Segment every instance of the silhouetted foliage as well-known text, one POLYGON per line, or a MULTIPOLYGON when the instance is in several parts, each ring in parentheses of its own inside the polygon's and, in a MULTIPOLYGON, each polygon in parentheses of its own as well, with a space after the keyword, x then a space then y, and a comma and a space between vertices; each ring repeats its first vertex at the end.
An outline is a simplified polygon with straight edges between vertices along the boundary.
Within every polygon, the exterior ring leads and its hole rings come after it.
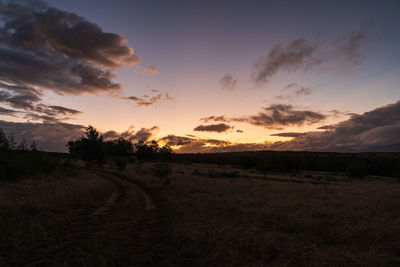
POLYGON ((156 141, 152 141, 147 143, 141 141, 134 146, 131 141, 120 137, 115 139, 104 141, 103 138, 95 128, 91 126, 88 126, 85 131, 85 136, 81 137, 74 141, 69 141, 67 145, 70 153, 85 161, 87 167, 91 166, 95 163, 101 167, 107 160, 113 160, 119 169, 122 170, 126 168, 127 160, 128 156, 131 163, 134 159, 132 155, 136 154, 137 158, 141 160, 155 161, 164 160, 170 160, 173 152, 169 146, 160 147, 156 141))
POLYGON ((89 166, 95 162, 100 166, 104 165, 106 158, 106 153, 103 138, 94 127, 88 126, 85 130, 85 136, 81 137, 74 141, 69 141, 67 145, 70 153, 77 156, 86 162, 86 165, 89 166))
POLYGON ((125 170, 127 166, 127 161, 122 159, 118 159, 120 160, 116 160, 115 162, 117 166, 119 171, 125 170))
POLYGON ((159 146, 157 142, 153 140, 152 142, 146 143, 142 141, 138 142, 135 146, 136 155, 139 160, 147 160, 151 161, 160 160, 171 160, 173 152, 171 148, 167 145, 162 147, 159 146))
POLYGON ((264 172, 276 171, 283 172, 290 172, 294 170, 321 171, 346 173, 353 178, 361 178, 367 175, 373 175, 393 177, 400 177, 400 153, 341 153, 321 152, 265 151, 255 151, 253 152, 210 153, 200 154, 173 154, 173 160, 181 162, 187 162, 239 166, 245 169, 255 169, 264 172))
POLYGON ((107 155, 120 156, 128 156, 132 154, 133 152, 133 146, 131 141, 124 139, 120 137, 120 138, 115 139, 106 141, 104 144, 107 155))
POLYGON ((170 182, 171 182, 169 177, 172 173, 172 170, 168 164, 164 162, 158 162, 160 163, 156 163, 151 170, 153 176, 158 177, 163 184, 164 187, 170 184, 170 182))
POLYGON ((8 179, 8 180, 36 174, 45 174, 55 170, 55 169, 59 167, 61 159, 45 152, 38 151, 35 141, 28 147, 24 138, 22 139, 19 145, 16 145, 15 139, 11 136, 7 136, 1 128, 0 130, 0 179, 8 179))

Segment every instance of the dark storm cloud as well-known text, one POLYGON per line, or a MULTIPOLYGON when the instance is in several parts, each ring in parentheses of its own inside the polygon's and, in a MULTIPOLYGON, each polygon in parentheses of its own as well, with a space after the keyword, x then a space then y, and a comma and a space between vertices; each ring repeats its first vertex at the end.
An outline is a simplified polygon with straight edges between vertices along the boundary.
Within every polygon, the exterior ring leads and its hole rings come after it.
POLYGON ((200 125, 195 128, 194 127, 194 131, 212 132, 216 132, 220 133, 225 132, 233 128, 233 127, 224 123, 219 123, 221 124, 204 125, 200 125))
POLYGON ((123 99, 128 100, 135 102, 138 107, 147 106, 153 105, 159 102, 168 100, 172 100, 173 98, 167 92, 165 93, 160 93, 154 96, 151 96, 145 95, 141 97, 132 96, 128 97, 123 97, 123 99))
POLYGON ((268 82, 269 79, 280 71, 308 71, 312 66, 320 65, 322 69, 334 69, 342 72, 349 66, 359 64, 365 56, 362 50, 362 46, 373 39, 366 32, 373 23, 369 22, 358 30, 344 33, 336 37, 324 46, 313 44, 303 38, 297 39, 292 41, 286 45, 281 43, 277 44, 269 51, 267 55, 259 58, 254 64, 254 70, 252 74, 252 80, 258 85, 262 85, 268 82))
POLYGON ((18 112, 14 110, 7 109, 2 107, 0 107, 0 115, 15 116, 17 113, 18 115, 18 112))
POLYGON ((284 150, 288 149, 299 150, 341 151, 391 151, 391 147, 399 147, 400 142, 398 137, 400 132, 400 100, 396 103, 377 108, 361 115, 354 115, 349 119, 334 125, 325 126, 320 129, 329 129, 324 132, 309 132, 299 136, 292 141, 277 143, 271 146, 272 149, 280 149, 284 150))
POLYGON ((220 85, 222 89, 227 90, 233 90, 237 84, 238 83, 238 79, 235 79, 232 74, 225 74, 220 80, 220 85))
POLYGON ((18 143, 24 137, 29 145, 34 139, 40 150, 48 151, 61 152, 67 152, 66 145, 68 141, 73 140, 77 138, 83 134, 84 127, 80 125, 76 125, 63 123, 20 123, 12 122, 0 121, 0 127, 9 135, 13 135, 18 143))

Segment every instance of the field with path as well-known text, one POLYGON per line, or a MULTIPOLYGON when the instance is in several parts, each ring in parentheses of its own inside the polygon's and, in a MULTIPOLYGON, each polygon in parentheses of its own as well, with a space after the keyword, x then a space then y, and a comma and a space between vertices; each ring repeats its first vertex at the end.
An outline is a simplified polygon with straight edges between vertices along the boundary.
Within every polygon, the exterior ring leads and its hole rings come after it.
POLYGON ((368 177, 362 180, 349 180, 345 175, 317 172, 266 173, 237 169, 227 166, 196 164, 172 164, 171 183, 166 186, 156 177, 152 175, 153 163, 131 164, 122 173, 113 168, 78 170, 71 173, 28 178, 0 184, 0 266, 214 266, 400 266, 400 184, 397 180, 378 177, 368 177))

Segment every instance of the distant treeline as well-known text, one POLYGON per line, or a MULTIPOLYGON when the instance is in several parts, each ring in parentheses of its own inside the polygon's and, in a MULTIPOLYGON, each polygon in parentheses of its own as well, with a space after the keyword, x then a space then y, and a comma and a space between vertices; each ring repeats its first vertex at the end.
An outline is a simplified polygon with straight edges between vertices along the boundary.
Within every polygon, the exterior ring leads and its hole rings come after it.
POLYGON ((95 164, 101 166, 109 161, 113 161, 117 164, 119 168, 123 169, 128 161, 134 161, 135 159, 152 161, 159 160, 169 160, 173 154, 172 149, 168 146, 160 147, 157 141, 133 143, 129 140, 121 137, 105 141, 100 133, 93 126, 88 126, 85 130, 85 135, 75 140, 68 142, 67 146, 71 155, 83 160, 86 164, 88 166, 95 164))
POLYGON ((293 152, 289 151, 285 152, 277 151, 256 151, 252 152, 211 153, 203 154, 174 154, 173 159, 179 162, 184 162, 201 163, 238 166, 247 169, 256 169, 260 171, 282 171, 287 172, 295 170, 322 171, 343 173, 347 173, 350 177, 359 178, 369 175, 396 177, 400 178, 400 153, 341 153, 319 152, 293 152))
POLYGON ((0 179, 5 179, 10 180, 21 177, 40 174, 46 174, 60 167, 67 168, 69 163, 68 159, 61 155, 57 154, 38 151, 34 141, 28 146, 23 138, 19 144, 17 144, 12 136, 7 136, 0 128, 0 179))

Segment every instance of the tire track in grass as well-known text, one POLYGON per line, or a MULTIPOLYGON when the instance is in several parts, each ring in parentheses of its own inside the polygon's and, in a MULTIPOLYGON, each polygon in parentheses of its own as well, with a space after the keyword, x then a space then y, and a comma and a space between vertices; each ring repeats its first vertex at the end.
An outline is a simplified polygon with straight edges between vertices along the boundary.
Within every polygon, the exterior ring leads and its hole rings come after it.
POLYGON ((102 177, 109 181, 113 188, 112 193, 106 198, 101 206, 92 211, 87 212, 72 218, 69 226, 63 226, 61 230, 61 238, 52 236, 48 236, 28 253, 24 257, 27 262, 20 265, 24 266, 38 266, 49 265, 48 261, 58 257, 65 251, 78 245, 80 239, 84 238, 85 234, 96 228, 96 225, 101 217, 106 215, 116 204, 122 197, 121 189, 118 183, 113 179, 102 177))
POLYGON ((168 266, 172 265, 176 266, 181 260, 177 250, 175 248, 172 231, 172 226, 169 222, 169 219, 171 211, 166 202, 156 189, 148 187, 147 185, 131 176, 117 172, 103 170, 103 172, 118 178, 133 185, 141 191, 145 204, 144 206, 146 213, 143 223, 137 230, 140 231, 145 239, 151 239, 151 242, 149 243, 145 253, 150 253, 151 262, 146 263, 146 266, 150 265, 153 266, 168 266))

